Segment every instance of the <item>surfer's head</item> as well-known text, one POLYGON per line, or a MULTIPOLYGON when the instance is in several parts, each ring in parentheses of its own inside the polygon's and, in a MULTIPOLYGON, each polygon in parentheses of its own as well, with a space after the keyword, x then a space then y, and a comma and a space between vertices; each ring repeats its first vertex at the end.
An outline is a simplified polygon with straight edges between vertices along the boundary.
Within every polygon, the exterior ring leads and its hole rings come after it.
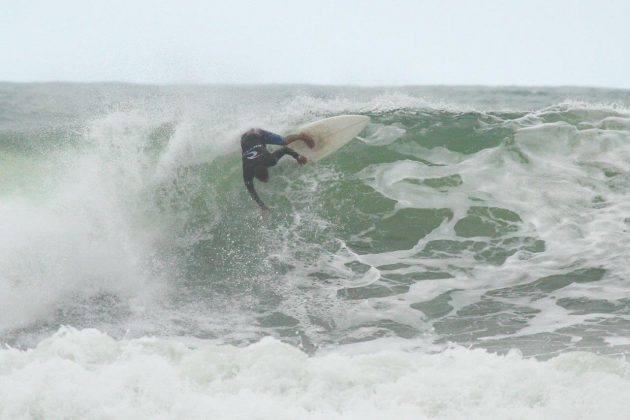
POLYGON ((268 182, 269 178, 269 173, 267 167, 261 165, 254 167, 254 175, 259 181, 264 182, 268 182))

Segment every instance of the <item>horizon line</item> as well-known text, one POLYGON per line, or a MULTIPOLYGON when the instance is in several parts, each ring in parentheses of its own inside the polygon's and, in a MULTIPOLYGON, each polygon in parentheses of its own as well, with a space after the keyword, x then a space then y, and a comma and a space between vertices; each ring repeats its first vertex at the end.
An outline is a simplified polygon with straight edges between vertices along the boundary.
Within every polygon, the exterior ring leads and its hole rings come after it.
POLYGON ((612 90, 630 90, 630 87, 622 87, 598 85, 560 84, 556 85, 550 84, 484 84, 476 83, 468 84, 464 83, 460 84, 446 84, 442 83, 428 84, 377 84, 371 85, 367 84, 323 83, 295 82, 144 82, 117 80, 95 80, 89 81, 67 80, 58 80, 53 79, 49 80, 16 81, 12 80, 0 80, 0 84, 81 84, 85 85, 94 84, 110 84, 131 85, 151 87, 182 86, 206 86, 229 87, 250 87, 261 86, 265 87, 276 86, 293 86, 355 88, 432 88, 445 88, 449 87, 454 88, 531 88, 554 89, 570 88, 612 90))

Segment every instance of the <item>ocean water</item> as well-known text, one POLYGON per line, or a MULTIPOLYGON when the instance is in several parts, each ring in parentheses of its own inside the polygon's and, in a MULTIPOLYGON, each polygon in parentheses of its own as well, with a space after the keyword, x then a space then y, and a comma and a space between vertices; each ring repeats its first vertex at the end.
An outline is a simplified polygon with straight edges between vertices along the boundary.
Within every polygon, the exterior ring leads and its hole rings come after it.
POLYGON ((399 87, 391 88, 292 86, 148 86, 125 84, 0 84, 0 418, 130 418, 320 419, 627 418, 630 411, 630 266, 630 90, 580 88, 399 87), (367 115, 372 121, 361 136, 325 160, 300 167, 288 157, 271 171, 271 181, 256 188, 272 211, 263 216, 243 187, 238 135, 253 126, 284 133, 315 119, 348 113, 367 115))

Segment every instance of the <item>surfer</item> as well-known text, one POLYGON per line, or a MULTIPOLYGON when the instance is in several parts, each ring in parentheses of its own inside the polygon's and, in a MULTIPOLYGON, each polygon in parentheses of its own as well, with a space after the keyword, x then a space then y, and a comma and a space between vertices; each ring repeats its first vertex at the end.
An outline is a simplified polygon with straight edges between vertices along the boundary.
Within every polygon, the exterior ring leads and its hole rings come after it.
POLYGON ((268 182, 269 178, 268 168, 276 165, 280 158, 287 154, 291 156, 301 165, 305 164, 308 161, 306 157, 285 146, 295 141, 300 140, 304 141, 309 148, 313 148, 315 143, 312 137, 306 133, 292 134, 284 137, 277 134, 260 129, 250 129, 241 136, 241 140, 243 171, 243 178, 248 191, 255 202, 264 210, 268 209, 258 196, 253 185, 253 179, 255 178, 262 182, 268 182), (270 144, 283 146, 282 148, 271 153, 265 147, 270 144))

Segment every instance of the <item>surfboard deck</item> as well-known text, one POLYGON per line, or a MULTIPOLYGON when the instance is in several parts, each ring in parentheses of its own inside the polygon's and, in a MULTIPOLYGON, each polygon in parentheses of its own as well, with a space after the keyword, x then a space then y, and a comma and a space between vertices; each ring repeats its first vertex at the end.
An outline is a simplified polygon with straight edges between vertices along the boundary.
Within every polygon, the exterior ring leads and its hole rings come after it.
POLYGON ((301 127, 296 132, 305 132, 311 135, 315 141, 315 145, 313 149, 309 149, 304 142, 299 140, 288 146, 312 161, 317 161, 329 155, 348 143, 362 131, 370 121, 369 117, 361 115, 340 115, 316 121, 301 127))

